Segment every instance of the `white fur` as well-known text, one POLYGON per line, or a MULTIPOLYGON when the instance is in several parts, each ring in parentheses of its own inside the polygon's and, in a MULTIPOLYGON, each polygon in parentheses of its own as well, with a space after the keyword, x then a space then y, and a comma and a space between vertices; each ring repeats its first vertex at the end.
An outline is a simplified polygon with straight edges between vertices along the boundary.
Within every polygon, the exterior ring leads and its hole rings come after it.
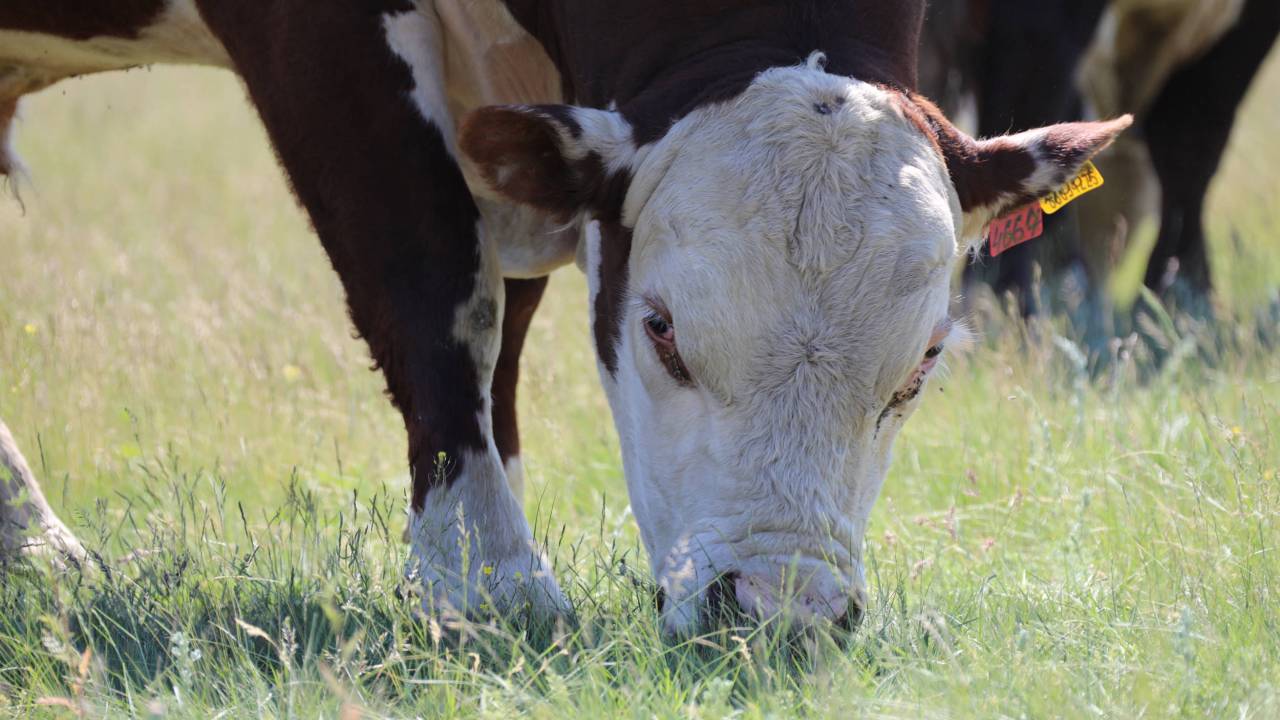
POLYGON ((1043 145, 1047 128, 1038 128, 1003 137, 1000 142, 1025 147, 1031 154, 1036 163, 1035 169, 1030 176, 1022 180, 1020 190, 1001 194, 990 203, 984 206, 973 208, 964 215, 960 237, 967 248, 975 251, 985 239, 984 235, 987 225, 996 218, 997 214, 1008 207, 1014 198, 1029 192, 1035 195, 1045 195, 1060 187, 1070 179, 1067 169, 1047 158, 1043 145))
POLYGON ((101 37, 80 41, 36 33, 0 29, 0 77, 0 97, 12 97, 38 89, 66 76, 159 63, 199 64, 230 67, 231 62, 225 50, 204 23, 193 0, 172 0, 152 25, 139 31, 137 38, 101 37))
POLYGON ((87 555, 83 547, 67 527, 52 511, 36 479, 4 422, 0 418, 0 560, 9 561, 18 553, 50 555, 59 565, 63 560, 78 562, 84 560, 87 555))
POLYGON ((0 182, 8 183, 8 190, 21 202, 21 190, 29 178, 27 169, 16 152, 14 142, 14 128, 20 116, 20 100, 15 98, 7 101, 0 100, 0 177, 0 182))
POLYGON ((1052 128, 1038 128, 1000 138, 995 141, 1003 146, 1015 146, 1023 149, 1030 154, 1035 163, 1035 167, 1030 176, 1020 180, 1017 190, 998 195, 993 201, 983 206, 972 208, 964 214, 960 235, 963 244, 970 249, 976 249, 984 240, 984 229, 999 213, 1010 209, 1010 204, 1018 197, 1044 197, 1070 182, 1083 163, 1064 165, 1054 159, 1053 154, 1047 146, 1047 138, 1052 128))
MULTIPOLYGON (((600 368, 623 447, 623 458, 632 504, 656 576, 669 595, 664 623, 674 633, 693 630, 703 589, 719 572, 738 571, 748 601, 767 604, 766 586, 777 584, 788 567, 803 579, 799 598, 810 607, 863 592, 861 549, 866 523, 888 466, 892 441, 914 402, 877 422, 889 398, 918 368, 933 328, 947 313, 950 268, 961 255, 959 204, 941 159, 920 132, 900 115, 885 92, 865 83, 827 74, 813 66, 766 71, 734 102, 697 109, 675 125, 666 137, 633 158, 635 174, 623 215, 634 228, 628 303, 622 319, 616 374, 600 368), (681 388, 667 375, 643 329, 645 295, 660 298, 672 312, 678 345, 697 387, 681 388), (834 111, 822 115, 814 107, 822 102, 834 111)), ((600 292, 600 232, 590 223, 584 233, 590 292, 600 292)))
POLYGON ((507 479, 495 449, 466 453, 462 459, 464 476, 455 478, 449 488, 438 488, 427 494, 424 510, 411 514, 409 532, 412 551, 405 574, 422 585, 426 611, 464 613, 490 603, 501 609, 517 608, 527 603, 546 611, 560 612, 566 607, 545 555, 538 549, 507 479))
POLYGON ((578 246, 578 231, 576 227, 562 227, 541 213, 528 207, 476 197, 488 235, 498 248, 503 276, 509 278, 542 278, 572 261, 578 246))
POLYGON ((631 127, 618 111, 574 107, 573 113, 574 118, 581 128, 581 139, 573 139, 567 128, 559 127, 561 144, 570 160, 579 160, 594 152, 602 158, 607 172, 612 173, 631 170, 640 159, 641 149, 636 148, 631 127))
POLYGON ((457 158, 455 125, 450 115, 445 92, 445 84, 442 33, 438 19, 428 3, 419 0, 415 9, 384 16, 383 22, 389 47, 411 68, 415 84, 411 94, 412 99, 422 116, 440 131, 451 154, 457 158))
POLYGON ((504 468, 510 489, 519 504, 523 505, 524 498, 525 478, 523 463, 521 458, 517 455, 507 459, 504 464, 504 468))

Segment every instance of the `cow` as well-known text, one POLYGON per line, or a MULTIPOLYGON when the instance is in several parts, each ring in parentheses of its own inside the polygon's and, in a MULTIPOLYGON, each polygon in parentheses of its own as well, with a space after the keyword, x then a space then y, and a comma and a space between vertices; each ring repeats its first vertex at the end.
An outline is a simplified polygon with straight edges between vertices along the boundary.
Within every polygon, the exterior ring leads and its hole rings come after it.
POLYGON ((925 36, 922 87, 943 99, 943 108, 955 112, 968 96, 976 99, 978 134, 1005 132, 1080 116, 1086 107, 1104 117, 1128 111, 1137 117, 1138 132, 1128 133, 1099 160, 1113 190, 1090 196, 1058 216, 1046 218, 1047 242, 1017 247, 989 262, 984 274, 998 293, 1015 292, 1025 316, 1038 312, 1038 300, 1033 293, 1033 262, 1041 258, 1055 271, 1074 260, 1084 266, 1097 308, 1108 305, 1102 295, 1118 250, 1126 245, 1128 232, 1148 211, 1157 210, 1161 228, 1144 274, 1144 284, 1168 302, 1202 315, 1212 288, 1203 227, 1204 202, 1246 92, 1280 33, 1280 3, 1268 0, 1058 0, 1033 4, 1011 0, 940 0, 931 5, 925 36))
POLYGON ((498 610, 566 611, 565 600, 521 510, 515 397, 520 349, 551 269, 575 262, 588 276, 591 336, 621 445, 629 496, 657 584, 664 630, 677 636, 704 628, 717 598, 756 618, 787 612, 805 623, 851 623, 866 604, 861 542, 896 436, 962 327, 948 316, 950 276, 994 216, 1059 188, 1130 124, 1131 118, 1062 124, 980 142, 958 131, 916 88, 916 54, 924 2, 711 0, 654 3, 635 0, 277 0, 134 0, 103 7, 85 0, 46 0, 0 8, 0 107, 14 108, 20 96, 70 75, 154 62, 194 62, 226 67, 238 73, 346 291, 350 314, 406 423, 411 483, 408 575, 420 586, 426 610, 474 610, 480 598, 498 610))

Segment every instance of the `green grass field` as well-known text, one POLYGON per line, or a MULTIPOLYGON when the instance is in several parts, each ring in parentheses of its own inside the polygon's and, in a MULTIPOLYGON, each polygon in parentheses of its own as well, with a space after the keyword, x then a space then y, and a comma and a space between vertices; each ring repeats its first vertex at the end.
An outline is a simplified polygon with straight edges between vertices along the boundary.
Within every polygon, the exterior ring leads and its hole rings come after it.
MULTIPOLYGON (((1157 373, 1142 349, 1095 379, 1079 368, 1068 345, 1042 334, 1028 349, 1012 330, 981 343, 940 382, 905 432, 867 538, 872 602, 862 628, 851 640, 787 649, 767 635, 718 633, 677 645, 660 638, 647 569, 628 507, 617 448, 590 350, 583 278, 572 267, 557 273, 528 345, 521 401, 528 479, 527 506, 578 614, 578 625, 524 630, 518 622, 445 628, 418 618, 396 592, 406 547, 400 543, 406 490, 403 430, 345 317, 339 285, 295 204, 233 76, 210 71, 159 69, 67 82, 29 100, 17 144, 35 180, 19 204, 0 200, 0 408, 64 520, 115 565, 82 577, 23 570, 0 581, 0 711, 12 716, 299 717, 860 717, 1280 717, 1280 360, 1258 336, 1258 317, 1280 285, 1280 62, 1274 59, 1252 95, 1212 196, 1212 248, 1226 318, 1214 334, 1175 325, 1166 341, 1190 343, 1157 373)), ((1119 296, 1132 297, 1141 266, 1131 262, 1115 278, 1119 296)))

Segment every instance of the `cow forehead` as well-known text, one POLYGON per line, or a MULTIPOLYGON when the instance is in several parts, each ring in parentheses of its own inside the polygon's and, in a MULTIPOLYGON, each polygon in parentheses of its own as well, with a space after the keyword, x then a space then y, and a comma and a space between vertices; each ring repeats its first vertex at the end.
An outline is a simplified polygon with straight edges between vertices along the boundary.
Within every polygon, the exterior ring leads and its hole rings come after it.
POLYGON ((828 368, 848 386, 845 394, 869 395, 890 380, 918 349, 946 296, 947 271, 956 255, 959 206, 942 161, 929 140, 901 114, 890 91, 808 67, 774 69, 763 74, 735 101, 697 110, 674 127, 636 173, 629 202, 635 228, 632 272, 641 294, 659 295, 675 314, 685 360, 700 367, 707 385, 726 399, 739 395, 739 388, 767 380, 760 373, 784 376, 795 367, 828 368))

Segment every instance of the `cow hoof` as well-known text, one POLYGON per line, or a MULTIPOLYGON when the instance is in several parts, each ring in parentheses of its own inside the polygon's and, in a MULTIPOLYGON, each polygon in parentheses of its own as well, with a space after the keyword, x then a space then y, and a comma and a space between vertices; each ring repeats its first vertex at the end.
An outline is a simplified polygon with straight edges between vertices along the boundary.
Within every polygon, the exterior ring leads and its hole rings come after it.
POLYGON ((558 586, 546 555, 538 547, 520 507, 501 472, 478 474, 427 493, 423 508, 411 514, 409 532, 410 553, 405 572, 408 585, 421 593, 423 609, 429 613, 474 616, 530 611, 535 615, 564 615, 569 607, 558 586))
POLYGON ((524 614, 537 618, 550 618, 568 615, 570 607, 555 579, 546 558, 540 554, 531 551, 502 559, 476 559, 474 565, 453 570, 444 568, 448 563, 438 555, 424 559, 411 558, 406 569, 406 580, 419 593, 422 610, 428 615, 450 617, 517 616, 524 614))

